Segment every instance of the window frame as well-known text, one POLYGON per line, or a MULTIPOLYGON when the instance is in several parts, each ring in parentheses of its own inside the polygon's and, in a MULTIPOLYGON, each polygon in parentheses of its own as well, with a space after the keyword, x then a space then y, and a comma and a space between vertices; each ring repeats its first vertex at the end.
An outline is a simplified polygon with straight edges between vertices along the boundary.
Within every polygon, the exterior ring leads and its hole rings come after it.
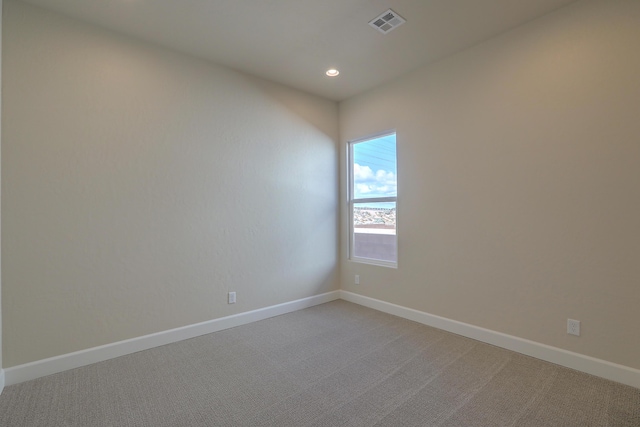
POLYGON ((347 200, 349 223, 348 231, 349 235, 348 252, 348 261, 379 266, 393 268, 398 268, 399 255, 398 244, 398 190, 396 186, 396 196, 392 197, 385 197, 363 198, 355 199, 354 196, 355 191, 354 186, 354 145, 391 135, 396 135, 396 183, 397 181, 397 130, 391 129, 364 137, 347 141, 347 173, 348 179, 347 200), (362 257, 359 257, 354 254, 355 243, 354 210, 355 205, 361 203, 373 203, 375 202, 395 202, 396 216, 395 238, 396 258, 395 262, 362 257))

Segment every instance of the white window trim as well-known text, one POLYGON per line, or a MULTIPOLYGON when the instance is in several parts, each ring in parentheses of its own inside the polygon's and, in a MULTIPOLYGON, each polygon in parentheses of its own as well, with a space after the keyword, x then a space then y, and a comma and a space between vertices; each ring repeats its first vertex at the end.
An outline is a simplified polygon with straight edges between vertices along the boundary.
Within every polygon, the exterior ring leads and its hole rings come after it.
MULTIPOLYGON (((394 268, 398 268, 398 263, 399 259, 398 252, 398 196, 392 197, 369 198, 353 199, 354 187, 353 160, 353 148, 355 144, 395 134, 397 137, 397 131, 394 129, 378 133, 369 136, 348 141, 347 146, 347 171, 348 181, 347 201, 349 221, 349 228, 348 261, 379 266, 394 268), (368 203, 370 202, 396 202, 396 231, 395 236, 396 258, 396 262, 387 261, 361 257, 353 255, 355 243, 354 220, 353 213, 355 203, 368 203)), ((396 144, 396 162, 397 160, 397 142, 396 144)), ((397 178, 397 166, 396 168, 396 180, 397 178)))

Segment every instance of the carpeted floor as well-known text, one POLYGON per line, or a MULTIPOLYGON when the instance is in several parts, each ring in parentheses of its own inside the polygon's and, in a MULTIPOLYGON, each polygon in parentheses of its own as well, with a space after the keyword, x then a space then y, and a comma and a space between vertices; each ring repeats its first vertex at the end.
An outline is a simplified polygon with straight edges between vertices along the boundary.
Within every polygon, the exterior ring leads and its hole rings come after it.
POLYGON ((457 426, 583 426, 640 427, 640 390, 574 371, 343 301, 336 301, 274 318, 122 357, 5 388, 0 398, 0 426, 154 426, 190 427, 195 426, 457 426))

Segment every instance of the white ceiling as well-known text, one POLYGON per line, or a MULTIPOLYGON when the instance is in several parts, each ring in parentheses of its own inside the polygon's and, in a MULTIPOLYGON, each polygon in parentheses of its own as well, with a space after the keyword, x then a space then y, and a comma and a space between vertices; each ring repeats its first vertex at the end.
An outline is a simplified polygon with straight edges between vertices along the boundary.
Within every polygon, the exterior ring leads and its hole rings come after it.
POLYGON ((342 100, 402 75, 421 66, 457 52, 570 3, 576 0, 26 0, 32 3, 120 32, 200 57, 251 74, 275 81, 334 100, 342 100), (367 23, 390 7, 408 22, 385 36, 367 23), (340 77, 330 78, 323 73, 332 66, 340 69, 340 77))

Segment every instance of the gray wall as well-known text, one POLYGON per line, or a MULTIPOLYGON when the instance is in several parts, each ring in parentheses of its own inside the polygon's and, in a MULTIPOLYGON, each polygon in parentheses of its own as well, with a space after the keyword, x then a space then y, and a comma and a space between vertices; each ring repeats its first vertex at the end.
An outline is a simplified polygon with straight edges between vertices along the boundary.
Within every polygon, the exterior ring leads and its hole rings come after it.
POLYGON ((338 176, 337 131, 337 104, 119 35, 19 2, 6 0, 4 23, 4 98, 2 176, 2 220, 4 363, 7 367, 331 291, 337 289, 338 176), (237 291, 238 304, 226 305, 226 292, 237 291))
POLYGON ((3 362, 6 367, 338 289, 337 270, 345 290, 640 369, 640 343, 633 325, 639 324, 640 183, 640 120, 639 1, 582 1, 341 104, 341 143, 388 129, 398 129, 398 175, 399 269, 389 269, 346 261, 348 232, 342 232, 337 264, 337 216, 340 211, 342 230, 348 230, 347 206, 338 207, 337 156, 347 150, 336 146, 338 118, 336 104, 10 0, 5 2, 3 51, 2 206, 2 319, 3 362), (583 320, 582 337, 565 335, 567 317, 583 320), (225 305, 228 290, 238 291, 238 305, 225 305), (360 275, 361 285, 352 285, 354 273, 360 275))
POLYGON ((392 262, 397 262, 397 252, 396 235, 380 234, 361 232, 354 232, 354 256, 392 262))
MULTIPOLYGON (((2 359, 2 342, 3 338, 2 327, 2 281, 1 277, 2 267, 1 258, 2 260, 1 252, 0 248, 0 391, 1 393, 5 383, 3 366, 2 359)), ((2 32, 3 0, 0 0, 0 140, 1 142, 1 129, 2 125, 1 108, 2 90, 1 92, 2 84, 1 70, 2 58, 2 32)), ((1 239, 1 225, 0 227, 0 241, 1 239)), ((1 148, 2 144, 0 143, 0 152, 2 151, 1 148)), ((1 190, 0 192, 0 201, 1 199, 1 190)), ((0 178, 0 185, 1 183, 1 176, 0 178)), ((1 166, 0 169, 1 172, 1 166)), ((0 210, 1 213, 1 207, 0 210)))

